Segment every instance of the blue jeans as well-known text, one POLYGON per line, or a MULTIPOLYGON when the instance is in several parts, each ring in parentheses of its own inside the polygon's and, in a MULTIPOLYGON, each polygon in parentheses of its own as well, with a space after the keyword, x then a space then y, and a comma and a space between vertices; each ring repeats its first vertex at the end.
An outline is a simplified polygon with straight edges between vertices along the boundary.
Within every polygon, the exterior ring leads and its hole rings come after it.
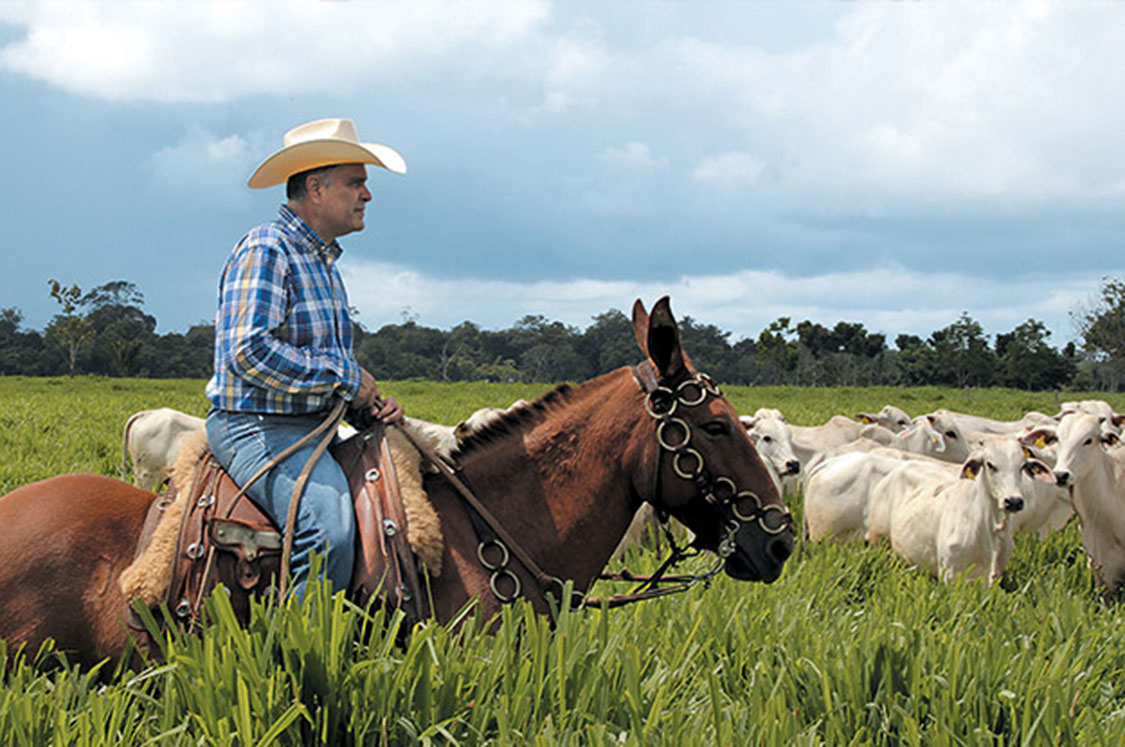
MULTIPOLYGON (((317 462, 307 482, 295 521, 291 566, 294 594, 302 600, 310 570, 310 554, 314 551, 323 554, 323 572, 335 590, 347 589, 352 575, 355 549, 355 514, 348 483, 342 468, 327 452, 317 462)), ((271 459, 312 431, 323 419, 322 415, 296 416, 230 412, 212 408, 206 419, 206 430, 213 455, 240 487, 271 459)), ((246 494, 284 530, 291 498, 298 477, 319 441, 315 438, 250 486, 246 494)))

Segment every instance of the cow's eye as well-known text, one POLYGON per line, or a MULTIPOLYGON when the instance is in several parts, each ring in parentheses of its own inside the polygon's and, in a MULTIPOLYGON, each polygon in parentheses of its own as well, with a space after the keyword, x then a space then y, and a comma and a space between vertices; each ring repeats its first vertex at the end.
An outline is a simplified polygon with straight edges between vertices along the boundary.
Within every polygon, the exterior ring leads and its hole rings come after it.
POLYGON ((1093 440, 1092 438, 1087 438, 1083 443, 1084 447, 1092 444, 1093 440))
POLYGON ((951 431, 946 431, 944 435, 948 438, 952 439, 956 439, 957 435, 954 431, 950 430, 951 431))
POLYGON ((764 436, 762 440, 767 443, 772 443, 773 439, 769 436, 764 436))
POLYGON ((994 463, 988 462, 986 462, 986 465, 990 471, 991 472, 997 472, 997 468, 994 463))

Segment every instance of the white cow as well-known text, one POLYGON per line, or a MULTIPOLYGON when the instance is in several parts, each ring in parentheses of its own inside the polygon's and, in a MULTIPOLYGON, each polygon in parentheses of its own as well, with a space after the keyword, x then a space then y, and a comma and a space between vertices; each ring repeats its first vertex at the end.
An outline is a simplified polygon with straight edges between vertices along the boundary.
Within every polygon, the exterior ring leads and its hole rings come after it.
POLYGON ((754 445, 760 457, 768 468, 777 488, 781 491, 781 478, 798 475, 801 469, 801 463, 793 451, 790 426, 784 420, 771 416, 758 417, 750 416, 741 416, 740 421, 754 445))
POLYGON ((856 420, 862 423, 879 425, 895 433, 910 429, 914 426, 912 419, 904 410, 893 405, 887 404, 877 413, 858 413, 854 416, 856 420))
POLYGON ((935 428, 942 430, 952 425, 957 427, 972 442, 983 436, 994 435, 1016 435, 1038 425, 1053 422, 1051 417, 1039 412, 1030 411, 1017 421, 1003 421, 976 415, 945 409, 940 409, 926 415, 935 428))
POLYGON ((1062 418, 1056 429, 1042 428, 1028 433, 1023 439, 1030 441, 1057 439, 1054 475, 1059 485, 1070 489, 1074 508, 1079 520, 1083 543, 1097 578, 1111 592, 1116 591, 1125 581, 1125 459, 1120 450, 1106 448, 1111 437, 1103 433, 1103 422, 1099 417, 1087 414, 1076 414, 1062 418))
POLYGON ((160 408, 136 412, 128 418, 124 426, 122 451, 121 478, 125 479, 130 461, 132 465, 135 484, 142 489, 155 491, 169 479, 179 451, 186 439, 193 434, 204 430, 205 423, 203 419, 169 408, 160 408))
POLYGON ((1022 509, 1025 503, 1019 476, 1026 473, 1042 480, 1053 480, 1049 468, 1039 460, 1027 456, 1018 440, 1011 437, 985 438, 973 451, 961 470, 959 479, 911 479, 909 473, 913 463, 905 463, 881 482, 896 493, 890 519, 890 538, 892 549, 914 565, 926 568, 947 582, 963 573, 969 578, 987 577, 990 586, 1000 578, 1014 547, 1009 515, 1022 509))
POLYGON ((934 465, 955 475, 958 467, 896 449, 882 447, 869 451, 850 451, 831 455, 819 464, 807 478, 804 496, 804 529, 806 538, 815 541, 827 538, 842 540, 858 537, 873 540, 886 535, 886 530, 871 531, 872 520, 885 524, 886 520, 875 506, 875 491, 881 480, 909 460, 919 463, 913 469, 915 474, 924 470, 932 470, 934 465))

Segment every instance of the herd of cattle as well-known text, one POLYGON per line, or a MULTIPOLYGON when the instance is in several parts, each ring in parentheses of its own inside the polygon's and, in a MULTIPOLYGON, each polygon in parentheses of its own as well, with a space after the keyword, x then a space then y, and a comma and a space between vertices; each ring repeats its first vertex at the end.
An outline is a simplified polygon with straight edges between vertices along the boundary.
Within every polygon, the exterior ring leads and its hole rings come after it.
MULTIPOLYGON (((908 562, 948 580, 962 574, 996 583, 1013 552, 1015 532, 1036 532, 1042 537, 1065 526, 1077 514, 1083 541, 1096 577, 1112 592, 1125 582, 1125 448, 1118 448, 1125 418, 1100 399, 1064 403, 1056 416, 1033 412, 1016 421, 999 421, 944 409, 913 418, 890 404, 877 413, 861 413, 852 418, 837 415, 818 427, 792 425, 778 409, 764 408, 740 419, 777 485, 786 494, 804 492, 804 536, 811 541, 861 538, 870 543, 885 542, 908 562)), ((131 460, 136 485, 156 491, 167 478, 182 443, 204 427, 204 420, 164 407, 135 413, 125 425, 122 474, 131 460)), ((454 427, 407 418, 409 429, 437 453, 449 456, 464 437, 506 413, 527 404, 520 400, 508 408, 484 408, 454 427)), ((638 537, 650 517, 641 511, 625 541, 638 537)))

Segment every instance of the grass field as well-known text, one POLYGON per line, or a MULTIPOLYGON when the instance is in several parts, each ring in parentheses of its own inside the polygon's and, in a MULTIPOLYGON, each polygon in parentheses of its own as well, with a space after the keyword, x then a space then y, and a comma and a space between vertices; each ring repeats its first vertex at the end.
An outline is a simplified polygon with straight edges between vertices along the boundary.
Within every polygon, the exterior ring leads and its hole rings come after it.
MULTIPOLYGON (((508 609, 497 636, 483 635, 473 615, 456 633, 435 625, 420 626, 404 646, 394 645, 395 621, 313 593, 303 607, 257 609, 250 629, 239 629, 219 596, 212 609, 217 622, 201 636, 171 639, 166 660, 141 671, 115 671, 115 661, 94 673, 22 660, 6 665, 0 655, 0 744, 481 744, 1125 744, 1125 635, 1120 604, 1103 600, 1093 585, 1074 524, 1043 542, 1022 536, 1001 587, 989 589, 974 583, 940 584, 895 560, 887 550, 861 544, 799 546, 778 582, 765 586, 717 578, 712 588, 616 610, 563 613, 554 629, 519 605, 508 609)), ((201 381, 4 378, 0 380, 0 491, 66 471, 118 472, 123 421, 135 410, 165 406, 204 415, 201 381)), ((894 402, 912 414, 947 407, 1008 419, 1031 409, 1055 412, 1055 395, 1011 391, 883 388, 818 390, 779 388, 730 388, 726 395, 741 412, 779 406, 794 423, 813 423, 894 402)), ((500 406, 547 391, 547 385, 390 382, 383 387, 417 417, 451 424, 481 406, 500 406)), ((635 570, 656 564, 656 554, 639 550, 627 560, 635 570)), ((1125 410, 1125 396, 1107 397, 1117 410, 1125 410)))

